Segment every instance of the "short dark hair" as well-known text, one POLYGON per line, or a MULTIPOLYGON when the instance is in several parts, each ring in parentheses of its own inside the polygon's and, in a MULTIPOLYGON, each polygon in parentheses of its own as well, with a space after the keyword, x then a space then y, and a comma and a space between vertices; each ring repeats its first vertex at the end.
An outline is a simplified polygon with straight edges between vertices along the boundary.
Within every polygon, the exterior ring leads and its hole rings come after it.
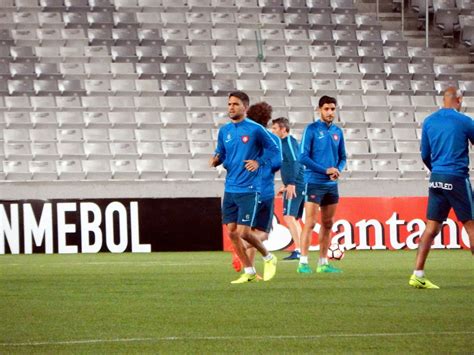
POLYGON ((280 117, 272 120, 272 124, 278 124, 280 128, 284 127, 289 134, 290 130, 290 123, 288 119, 284 117, 280 117))
POLYGON ((247 107, 249 106, 250 101, 249 97, 245 92, 241 91, 234 91, 230 93, 229 92, 228 98, 233 97, 235 97, 241 100, 243 104, 247 107))
POLYGON ((336 98, 324 95, 324 96, 321 97, 319 101, 319 108, 321 108, 326 104, 333 104, 337 105, 337 101, 336 98))
POLYGON ((270 121, 273 109, 272 106, 265 102, 260 102, 250 106, 248 110, 247 111, 247 117, 265 127, 267 127, 269 121, 270 121))

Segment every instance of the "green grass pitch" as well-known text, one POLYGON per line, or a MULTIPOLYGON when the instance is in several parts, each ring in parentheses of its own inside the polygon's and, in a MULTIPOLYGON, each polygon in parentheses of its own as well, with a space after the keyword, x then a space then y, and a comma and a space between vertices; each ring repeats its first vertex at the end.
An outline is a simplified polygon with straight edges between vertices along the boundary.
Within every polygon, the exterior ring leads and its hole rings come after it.
MULTIPOLYGON (((474 352, 474 277, 473 259, 468 251, 432 251, 427 265, 428 277, 440 286, 441 290, 414 290, 407 285, 416 253, 410 251, 391 251, 353 252, 348 251, 345 259, 335 264, 344 270, 343 274, 296 275, 296 263, 280 261, 276 278, 272 281, 230 286, 230 281, 238 277, 230 266, 230 254, 221 252, 183 253, 70 255, 6 255, 0 257, 0 353, 310 353, 374 352, 419 353, 474 352)), ((259 261, 257 267, 260 272, 263 264, 259 261)), ((287 254, 277 253, 280 259, 287 254)))

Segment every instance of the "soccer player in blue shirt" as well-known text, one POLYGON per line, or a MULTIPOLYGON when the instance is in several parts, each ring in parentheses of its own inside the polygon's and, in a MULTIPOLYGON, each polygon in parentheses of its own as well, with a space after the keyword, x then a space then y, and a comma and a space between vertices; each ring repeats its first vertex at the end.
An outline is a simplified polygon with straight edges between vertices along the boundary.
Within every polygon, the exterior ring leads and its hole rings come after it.
POLYGON ((427 212, 427 221, 426 228, 420 239, 414 273, 410 276, 409 284, 415 288, 428 289, 438 289, 439 287, 428 280, 425 276, 424 269, 426 260, 435 236, 440 232, 443 222, 447 219, 450 209, 453 208, 458 219, 462 222, 469 237, 471 251, 474 256, 474 210, 471 185, 469 179, 469 142, 474 143, 474 124, 471 118, 458 112, 462 102, 462 94, 451 86, 444 93, 443 101, 444 107, 427 117, 423 123, 422 131, 421 150, 422 161, 431 172, 427 212))
POLYGON ((341 270, 328 263, 327 254, 330 242, 330 235, 339 198, 337 181, 346 163, 346 154, 343 134, 342 130, 333 123, 336 111, 337 99, 327 96, 322 96, 319 101, 319 109, 320 119, 309 125, 305 130, 302 139, 300 161, 306 168, 304 174, 306 186, 305 194, 306 204, 305 202, 306 218, 301 237, 301 254, 297 273, 311 273, 312 270, 308 263, 308 254, 313 230, 316 223, 319 209, 321 216, 321 229, 319 233, 320 255, 316 272, 327 273, 341 272, 341 270))
POLYGON ((222 210, 223 214, 223 223, 227 225, 229 233, 234 249, 244 266, 244 272, 241 277, 231 283, 244 283, 257 281, 256 272, 246 253, 244 241, 256 248, 262 255, 264 259, 264 269, 263 278, 266 282, 275 276, 277 259, 265 247, 262 242, 251 233, 251 228, 255 227, 261 181, 260 168, 264 165, 280 160, 280 150, 271 137, 269 132, 260 125, 246 118, 246 112, 249 106, 249 96, 243 92, 237 91, 229 94, 228 99, 228 113, 231 121, 219 129, 217 147, 214 155, 210 160, 210 166, 215 167, 222 164, 227 172, 222 210))
POLYGON ((300 257, 300 237, 302 230, 301 226, 298 220, 302 218, 305 200, 304 195, 304 168, 299 161, 300 149, 299 143, 294 137, 290 135, 290 124, 287 118, 281 117, 272 120, 272 132, 281 138, 283 159, 281 170, 281 176, 284 186, 280 190, 283 194, 283 218, 289 230, 295 245, 295 250, 284 260, 298 260, 300 257))
MULTIPOLYGON (((256 215, 255 224, 251 231, 254 236, 263 242, 268 239, 272 226, 274 211, 275 189, 274 181, 276 172, 280 169, 282 161, 280 156, 280 159, 274 159, 268 164, 263 164, 259 172, 261 176, 261 181, 258 205, 256 215)), ((260 102, 250 106, 247 112, 247 117, 251 120, 261 125, 266 128, 271 118, 272 108, 267 102, 260 102)), ((247 254, 253 265, 256 249, 246 244, 247 248, 247 254)), ((279 137, 269 132, 270 136, 278 146, 281 154, 281 142, 279 137)))

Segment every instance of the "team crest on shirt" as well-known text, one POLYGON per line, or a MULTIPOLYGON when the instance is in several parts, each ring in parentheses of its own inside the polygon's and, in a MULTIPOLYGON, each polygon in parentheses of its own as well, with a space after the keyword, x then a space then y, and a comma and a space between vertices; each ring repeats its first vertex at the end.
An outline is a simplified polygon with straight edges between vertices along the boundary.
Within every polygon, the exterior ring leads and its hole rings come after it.
POLYGON ((249 140, 250 139, 248 135, 245 135, 241 137, 241 139, 244 144, 246 144, 249 140))
POLYGON ((339 138, 337 134, 333 134, 333 138, 335 141, 339 140, 339 138))

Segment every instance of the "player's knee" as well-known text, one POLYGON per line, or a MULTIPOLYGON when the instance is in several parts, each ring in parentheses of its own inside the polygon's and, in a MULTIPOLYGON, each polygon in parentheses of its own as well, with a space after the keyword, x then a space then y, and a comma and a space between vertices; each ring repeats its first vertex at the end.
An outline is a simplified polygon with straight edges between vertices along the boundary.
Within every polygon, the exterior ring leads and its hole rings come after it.
POLYGON ((328 220, 323 220, 322 223, 322 227, 326 229, 331 229, 333 226, 333 220, 331 219, 326 219, 328 220))
POLYGON ((305 222, 305 226, 312 230, 312 228, 313 230, 316 224, 316 220, 311 219, 307 219, 305 222))
POLYGON ((230 232, 229 233, 229 238, 233 241, 237 240, 239 237, 239 233, 235 230, 230 232))
POLYGON ((283 218, 286 224, 291 224, 295 222, 295 218, 292 216, 287 215, 283 216, 283 218))

